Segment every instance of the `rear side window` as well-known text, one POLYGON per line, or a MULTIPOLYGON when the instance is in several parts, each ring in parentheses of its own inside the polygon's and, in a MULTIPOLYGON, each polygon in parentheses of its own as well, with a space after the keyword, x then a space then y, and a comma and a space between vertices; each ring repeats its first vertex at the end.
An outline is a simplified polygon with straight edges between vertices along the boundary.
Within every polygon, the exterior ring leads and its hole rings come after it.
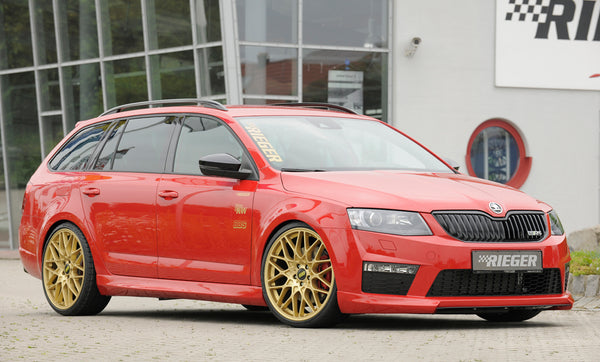
POLYGON ((57 171, 71 171, 82 170, 93 153, 96 147, 100 141, 104 133, 108 128, 110 124, 109 123, 105 123, 85 128, 78 133, 62 147, 62 148, 53 158, 50 162, 50 169, 57 171))
POLYGON ((133 172, 143 172, 158 173, 163 172, 171 135, 175 125, 174 120, 178 117, 168 116, 129 119, 126 123, 121 121, 111 132, 103 149, 93 169, 98 170, 107 170, 133 172))

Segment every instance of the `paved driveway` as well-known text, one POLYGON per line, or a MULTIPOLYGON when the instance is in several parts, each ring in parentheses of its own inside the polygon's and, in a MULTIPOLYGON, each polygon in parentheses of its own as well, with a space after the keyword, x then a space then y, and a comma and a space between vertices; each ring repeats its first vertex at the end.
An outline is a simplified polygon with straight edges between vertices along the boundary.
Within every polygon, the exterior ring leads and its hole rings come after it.
POLYGON ((24 273, 18 260, 0 260, 0 360, 12 361, 21 359, 28 360, 135 360, 310 361, 342 360, 347 361, 381 360, 470 361, 565 361, 598 361, 600 357, 600 310, 548 311, 527 322, 515 324, 493 324, 472 316, 363 315, 350 317, 336 328, 313 330, 291 328, 283 325, 268 313, 248 311, 237 305, 181 300, 162 301, 147 298, 115 297, 101 315, 90 317, 62 317, 51 310, 44 298, 40 281, 24 273))

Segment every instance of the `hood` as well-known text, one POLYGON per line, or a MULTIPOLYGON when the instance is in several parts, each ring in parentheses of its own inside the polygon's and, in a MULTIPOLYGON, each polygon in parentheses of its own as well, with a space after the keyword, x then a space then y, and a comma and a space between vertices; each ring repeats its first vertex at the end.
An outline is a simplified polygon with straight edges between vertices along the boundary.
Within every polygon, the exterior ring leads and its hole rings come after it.
POLYGON ((289 191, 305 194, 342 203, 349 207, 378 208, 425 212, 440 210, 479 210, 494 216, 504 216, 508 210, 534 210, 551 211, 548 206, 520 191, 500 184, 460 174, 440 173, 420 173, 397 171, 360 171, 356 172, 318 172, 300 173, 282 172, 281 177, 284 188, 289 191), (491 211, 489 205, 492 202, 498 203, 504 209, 497 215, 491 211))

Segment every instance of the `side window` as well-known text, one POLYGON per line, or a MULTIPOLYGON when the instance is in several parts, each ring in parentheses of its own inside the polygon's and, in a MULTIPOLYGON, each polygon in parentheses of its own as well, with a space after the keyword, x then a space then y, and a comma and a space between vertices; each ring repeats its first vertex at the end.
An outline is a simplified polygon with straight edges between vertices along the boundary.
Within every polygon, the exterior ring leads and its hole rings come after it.
POLYGON ((201 175, 198 162, 201 158, 207 155, 219 153, 226 153, 231 155, 241 161, 243 154, 243 149, 239 142, 233 135, 231 131, 222 123, 209 118, 195 117, 187 117, 184 122, 178 143, 175 155, 174 168, 174 173, 191 174, 201 175))
POLYGON ((86 128, 79 132, 69 141, 61 149, 53 158, 50 163, 50 169, 57 171, 67 171, 82 170, 93 153, 103 134, 109 127, 110 123, 105 123, 86 128))
POLYGON ((122 122, 113 129, 94 167, 97 170, 106 170, 136 172, 163 172, 169 143, 172 131, 175 127, 174 117, 161 116, 130 119, 126 123, 122 122))

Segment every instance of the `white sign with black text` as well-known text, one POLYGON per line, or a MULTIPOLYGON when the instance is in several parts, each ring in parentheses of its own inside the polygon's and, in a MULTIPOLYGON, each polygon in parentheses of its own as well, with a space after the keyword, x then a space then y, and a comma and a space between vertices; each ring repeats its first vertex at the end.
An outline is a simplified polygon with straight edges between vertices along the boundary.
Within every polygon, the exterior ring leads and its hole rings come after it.
POLYGON ((559 89, 600 90, 600 1, 596 0, 496 0, 496 86, 508 87, 553 88, 559 89))

